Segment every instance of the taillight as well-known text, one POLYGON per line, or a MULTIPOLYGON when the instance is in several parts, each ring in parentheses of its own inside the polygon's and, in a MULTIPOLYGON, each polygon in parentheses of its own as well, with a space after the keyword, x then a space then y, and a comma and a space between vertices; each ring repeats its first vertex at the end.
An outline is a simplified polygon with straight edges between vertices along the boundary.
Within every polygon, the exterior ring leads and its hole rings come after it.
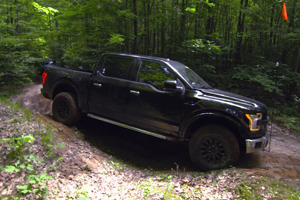
POLYGON ((48 72, 43 72, 42 77, 42 84, 45 84, 45 80, 48 74, 46 73, 48 72))

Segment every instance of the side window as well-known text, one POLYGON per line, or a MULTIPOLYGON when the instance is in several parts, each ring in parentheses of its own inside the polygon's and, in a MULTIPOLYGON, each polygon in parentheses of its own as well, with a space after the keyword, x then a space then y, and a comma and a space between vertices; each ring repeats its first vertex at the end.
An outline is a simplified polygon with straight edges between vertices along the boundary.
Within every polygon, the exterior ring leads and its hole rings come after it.
POLYGON ((150 84, 156 88, 163 91, 164 83, 167 80, 176 80, 176 78, 170 70, 170 68, 163 64, 157 63, 155 62, 143 61, 140 68, 138 76, 137 81, 150 84))
POLYGON ((116 57, 107 57, 104 62, 101 69, 98 73, 100 72, 102 75, 112 77, 118 78, 127 79, 129 71, 133 63, 133 59, 132 58, 116 57))

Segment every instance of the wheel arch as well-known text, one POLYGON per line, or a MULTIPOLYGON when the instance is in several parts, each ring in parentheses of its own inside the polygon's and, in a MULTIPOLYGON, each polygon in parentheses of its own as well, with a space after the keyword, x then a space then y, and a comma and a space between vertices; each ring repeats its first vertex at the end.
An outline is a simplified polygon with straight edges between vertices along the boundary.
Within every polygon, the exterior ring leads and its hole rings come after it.
POLYGON ((78 93, 77 89, 77 85, 72 81, 67 79, 62 79, 60 80, 55 84, 52 95, 52 99, 54 99, 56 95, 62 92, 67 92, 75 94, 77 97, 78 98, 77 92, 78 93))
POLYGON ((80 108, 83 112, 87 112, 85 111, 88 110, 87 101, 87 93, 86 91, 88 86, 86 85, 80 85, 80 87, 77 83, 72 80, 64 78, 60 79, 59 79, 54 86, 52 92, 52 100, 54 99, 56 95, 62 92, 67 92, 71 93, 76 96, 76 100, 78 104, 79 110, 80 108))
POLYGON ((245 140, 242 138, 241 133, 244 128, 242 124, 235 118, 226 113, 218 112, 210 112, 212 111, 208 112, 201 113, 194 117, 190 122, 184 129, 182 137, 186 139, 190 139, 195 131, 201 127, 205 126, 206 125, 216 124, 221 125, 231 130, 234 135, 239 143, 239 145, 241 150, 245 150, 246 148, 245 144, 245 140))

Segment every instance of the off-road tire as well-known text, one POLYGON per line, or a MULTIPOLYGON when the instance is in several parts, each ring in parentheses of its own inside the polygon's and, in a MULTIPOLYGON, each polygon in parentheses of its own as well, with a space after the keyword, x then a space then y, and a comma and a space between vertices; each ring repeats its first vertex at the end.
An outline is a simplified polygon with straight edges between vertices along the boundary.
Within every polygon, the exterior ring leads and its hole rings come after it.
POLYGON ((55 97, 53 101, 52 110, 54 119, 57 121, 62 123, 66 125, 73 125, 77 123, 80 120, 81 116, 81 111, 79 110, 76 96, 74 94, 66 92, 62 92, 55 96, 55 97))
POLYGON ((239 145, 237 140, 233 133, 229 129, 225 127, 220 125, 213 124, 211 125, 207 125, 202 127, 195 131, 190 140, 189 145, 189 152, 191 159, 196 166, 203 171, 214 170, 228 167, 234 164, 238 160, 239 156, 239 145))

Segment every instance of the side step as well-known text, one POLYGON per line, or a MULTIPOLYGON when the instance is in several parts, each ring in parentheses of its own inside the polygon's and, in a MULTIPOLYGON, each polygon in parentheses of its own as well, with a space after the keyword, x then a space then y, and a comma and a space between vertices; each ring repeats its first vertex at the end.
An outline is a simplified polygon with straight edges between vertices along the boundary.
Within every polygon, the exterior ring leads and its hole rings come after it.
POLYGON ((174 142, 178 142, 179 140, 179 139, 174 137, 166 136, 156 133, 142 129, 138 128, 125 124, 118 122, 105 118, 91 114, 88 114, 87 116, 94 119, 108 123, 122 127, 128 129, 142 133, 148 135, 162 139, 174 142))

